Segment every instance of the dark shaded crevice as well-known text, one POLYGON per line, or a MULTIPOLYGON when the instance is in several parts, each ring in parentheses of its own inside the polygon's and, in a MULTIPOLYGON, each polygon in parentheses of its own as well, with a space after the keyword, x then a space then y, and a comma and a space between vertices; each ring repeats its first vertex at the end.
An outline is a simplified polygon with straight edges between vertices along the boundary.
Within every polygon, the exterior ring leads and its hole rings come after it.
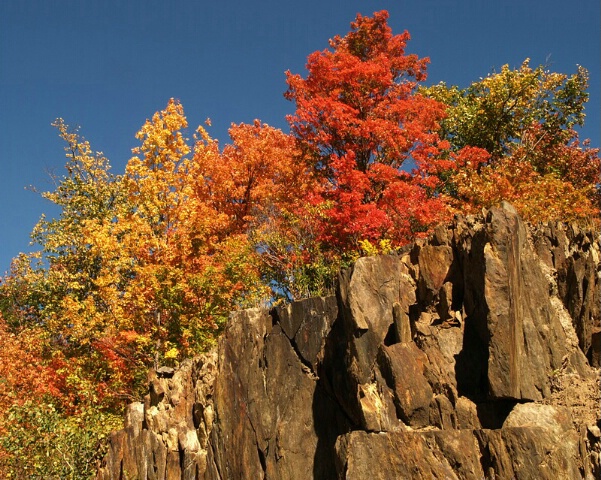
POLYGON ((411 329, 411 335, 414 339, 417 333, 416 328, 416 324, 418 321, 423 310, 422 309, 419 304, 419 297, 416 303, 409 306, 409 318, 411 329))
POLYGON ((179 462, 180 470, 183 477, 186 467, 185 462, 185 452, 181 447, 181 445, 180 445, 178 450, 179 458, 179 462))
POLYGON ((314 427, 317 438, 317 444, 315 449, 313 467, 313 480, 329 480, 338 477, 336 473, 336 468, 337 458, 335 445, 338 437, 352 431, 352 423, 350 419, 332 396, 327 393, 320 385, 319 381, 314 394, 312 405, 314 427))
POLYGON ((334 383, 336 379, 330 375, 333 373, 338 373, 346 371, 340 367, 344 362, 344 353, 343 343, 337 340, 339 333, 335 333, 340 326, 338 318, 332 326, 325 343, 323 361, 317 365, 318 370, 317 373, 316 396, 319 389, 321 395, 325 396, 332 404, 336 406, 336 412, 342 415, 347 426, 344 433, 360 429, 357 424, 348 413, 342 404, 340 404, 338 396, 335 394, 339 386, 334 383), (340 362, 335 365, 332 362, 340 362))
POLYGON ((456 244, 454 242, 451 246, 453 258, 449 271, 448 280, 452 282, 451 309, 454 311, 461 311, 464 305, 465 289, 464 281, 465 275, 462 262, 460 260, 461 256, 456 244))
POLYGON ((476 403, 476 409, 478 417, 483 429, 500 429, 509 414, 518 403, 530 403, 528 402, 520 402, 514 399, 501 399, 497 400, 476 403))
POLYGON ((484 432, 480 431, 474 431, 474 434, 478 443, 479 453, 480 451, 479 460, 485 479, 492 478, 495 477, 490 475, 491 471, 494 473, 493 461, 489 446, 488 440, 485 436, 484 432))
POLYGON ((357 383, 347 374, 351 364, 351 353, 348 349, 351 340, 346 336, 350 334, 345 330, 342 317, 345 313, 340 311, 339 316, 333 324, 325 342, 323 360, 318 366, 318 386, 323 389, 338 407, 344 416, 348 419, 349 431, 358 429, 360 415, 357 409, 355 394, 357 390, 357 383))
POLYGON ((259 460, 263 471, 263 475, 265 479, 266 477, 266 470, 267 470, 265 453, 261 450, 257 444, 257 449, 259 460))
POLYGON ((346 458, 345 461, 342 471, 339 476, 338 478, 344 479, 347 478, 348 466, 348 461, 346 458))
POLYGON ((487 241, 485 232, 481 231, 472 236, 470 249, 461 255, 457 254, 458 262, 457 268, 461 271, 462 276, 461 305, 456 305, 457 309, 463 309, 465 315, 464 322, 463 343, 461 351, 455 357, 455 376, 457 380, 458 395, 467 397, 475 403, 485 402, 488 397, 488 368, 490 335, 487 322, 488 310, 484 289, 485 281, 485 258, 484 251, 487 241))
POLYGON ((455 375, 457 382, 458 396, 465 396, 476 403, 481 402, 486 400, 488 395, 488 364, 489 354, 487 344, 480 340, 475 323, 478 321, 471 317, 466 317, 465 321, 464 330, 463 345, 461 351, 455 357, 455 375))
POLYGON ((356 339, 360 338, 369 331, 368 329, 364 328, 356 328, 353 334, 356 339))
POLYGON ((153 449, 152 456, 152 464, 151 468, 153 469, 153 473, 155 474, 155 477, 158 473, 158 469, 159 469, 156 452, 153 449))
POLYGON ((389 327, 386 335, 383 342, 385 346, 390 346, 401 342, 399 337, 398 330, 395 323, 393 322, 389 327))
POLYGON ((340 413, 348 426, 348 429, 343 433, 359 430, 363 430, 360 426, 356 424, 348 413, 339 404, 336 397, 331 392, 329 388, 324 388, 321 383, 321 379, 318 382, 317 388, 321 390, 321 393, 327 397, 333 404, 337 405, 337 413, 340 413))
POLYGON ((275 308, 271 308, 268 313, 272 320, 272 327, 275 326, 280 323, 280 318, 278 314, 278 307, 273 307, 275 308))
POLYGON ((155 387, 153 383, 151 383, 150 388, 150 406, 156 406, 163 401, 164 396, 164 392, 158 393, 156 392, 155 387))
POLYGON ((268 362, 266 354, 266 348, 265 344, 264 344, 261 355, 258 360, 258 366, 262 371, 264 374, 264 371, 268 369, 268 362))
MULTIPOLYGON (((341 321, 343 313, 339 310, 338 316, 333 322, 326 339, 323 352, 324 356, 322 362, 317 365, 318 377, 312 403, 313 422, 317 439, 314 457, 312 477, 315 480, 329 480, 337 478, 345 478, 339 476, 337 467, 338 459, 335 448, 337 439, 342 435, 358 428, 345 406, 341 404, 339 394, 344 400, 347 390, 352 389, 348 382, 348 377, 343 373, 346 371, 347 355, 346 349, 347 343, 341 321)), ((342 305, 338 291, 338 305, 342 305)))
POLYGON ((585 325, 587 314, 586 308, 587 304, 592 303, 589 299, 590 294, 589 289, 589 278, 584 274, 582 281, 582 304, 577 316, 581 320, 576 324, 580 326, 577 330, 578 339, 580 348, 587 358, 590 364, 592 364, 592 355, 589 355, 591 331, 589 334, 585 325))
POLYGON ((200 404, 195 402, 193 405, 192 412, 192 419, 195 431, 196 430, 198 430, 203 420, 202 413, 202 407, 200 404))

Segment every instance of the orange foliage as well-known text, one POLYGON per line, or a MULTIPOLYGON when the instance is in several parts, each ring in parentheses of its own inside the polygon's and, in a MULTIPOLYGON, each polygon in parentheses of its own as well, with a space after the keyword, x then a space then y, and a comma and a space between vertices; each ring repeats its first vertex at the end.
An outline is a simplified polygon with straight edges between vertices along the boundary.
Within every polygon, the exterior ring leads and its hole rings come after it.
POLYGON ((511 146, 509 154, 495 163, 478 168, 468 167, 459 169, 453 180, 457 186, 456 198, 450 201, 458 210, 474 212, 483 207, 490 207, 504 200, 511 202, 525 219, 534 222, 540 222, 554 220, 573 221, 594 221, 598 219, 601 196, 597 187, 601 165, 597 149, 581 148, 574 131, 563 131, 551 136, 535 123, 524 135, 521 142, 511 146))

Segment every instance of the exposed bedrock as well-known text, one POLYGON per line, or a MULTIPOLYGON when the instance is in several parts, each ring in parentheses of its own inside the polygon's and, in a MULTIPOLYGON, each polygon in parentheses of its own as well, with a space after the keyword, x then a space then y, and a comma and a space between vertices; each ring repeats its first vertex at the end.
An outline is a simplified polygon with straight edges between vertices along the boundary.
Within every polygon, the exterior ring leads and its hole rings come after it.
POLYGON ((337 297, 313 298, 270 310, 256 309, 233 313, 216 351, 182 363, 178 369, 163 368, 149 374, 149 392, 144 402, 130 405, 124 429, 111 435, 109 452, 98 472, 98 479, 379 479, 401 478, 496 479, 600 479, 601 426, 599 405, 600 319, 600 239, 593 233, 565 223, 527 227, 508 203, 477 217, 460 218, 397 255, 362 258, 341 273, 337 297))

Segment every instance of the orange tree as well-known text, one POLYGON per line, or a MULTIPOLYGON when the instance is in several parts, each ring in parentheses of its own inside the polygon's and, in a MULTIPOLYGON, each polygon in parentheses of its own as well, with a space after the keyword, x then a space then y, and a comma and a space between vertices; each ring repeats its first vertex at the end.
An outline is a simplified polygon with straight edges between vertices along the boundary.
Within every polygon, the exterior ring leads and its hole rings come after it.
MULTIPOLYGON (((274 134, 269 127, 260 125, 232 127, 234 144, 221 153, 216 143, 200 128, 195 146, 189 147, 182 133, 187 125, 181 104, 171 100, 166 109, 154 115, 137 134, 142 143, 128 164, 124 175, 112 176, 108 162, 101 154, 92 154, 89 144, 58 121, 59 132, 67 142, 67 175, 57 180, 57 190, 43 195, 63 209, 58 219, 40 221, 34 231, 34 239, 42 246, 41 251, 15 260, 13 272, 3 280, 0 290, 0 303, 8 323, 14 327, 33 325, 50 331, 48 339, 78 374, 80 396, 89 395, 91 401, 119 402, 130 397, 143 380, 145 370, 150 363, 174 362, 210 345, 230 311, 236 308, 259 303, 269 294, 261 282, 257 253, 248 238, 247 226, 258 207, 275 190, 266 187, 264 177, 273 177, 273 172, 261 173, 254 168, 261 164, 258 154, 265 145, 253 146, 263 135, 274 134), (229 184, 219 180, 224 165, 232 180, 229 184), (234 166, 246 169, 235 174, 234 166)), ((287 149, 277 138, 278 148, 287 149)))
POLYGON ((232 125, 230 132, 231 143, 221 149, 202 127, 197 128, 192 146, 183 135, 188 125, 181 105, 172 99, 164 110, 149 118, 136 136, 142 142, 126 166, 125 175, 111 175, 109 162, 101 153, 93 153, 89 143, 59 120, 56 125, 67 146, 66 175, 56 178, 57 190, 42 194, 62 209, 59 218, 48 220, 43 217, 33 231, 33 238, 42 249, 15 259, 11 273, 0 283, 0 307, 9 328, 15 332, 36 327, 47 333, 43 337, 54 358, 60 357, 65 366, 61 372, 71 381, 71 409, 92 403, 111 409, 132 396, 143 382, 146 369, 150 364, 173 363, 211 345, 232 309, 265 303, 271 295, 260 250, 261 240, 275 224, 270 220, 295 209, 308 190, 305 165, 299 162, 295 138, 263 123, 232 125))
MULTIPOLYGON (((0 308, 2 312, 3 354, 11 358, 27 345, 31 355, 22 358, 45 387, 36 405, 27 402, 18 376, 2 373, 2 410, 0 420, 1 473, 12 472, 22 456, 31 460, 32 475, 42 472, 64 478, 74 459, 54 450, 68 447, 47 432, 67 432, 71 451, 80 460, 99 454, 93 443, 115 424, 110 415, 118 414, 126 402, 139 396, 149 365, 173 364, 212 345, 231 309, 262 304, 270 294, 263 280, 256 245, 250 234, 277 203, 291 202, 293 187, 304 177, 286 164, 295 141, 274 128, 261 124, 231 126, 232 144, 221 150, 202 127, 195 132, 196 141, 191 147, 183 135, 187 124, 181 105, 174 100, 148 120, 137 135, 141 142, 123 175, 111 175, 109 163, 102 154, 93 153, 89 143, 59 120, 56 124, 67 145, 66 175, 55 178, 57 190, 42 194, 62 209, 57 219, 42 218, 32 233, 41 250, 14 259, 11 273, 0 282, 0 308), (77 437, 77 421, 92 425, 95 436, 77 437), (26 431, 31 431, 32 442, 22 442, 26 431)), ((7 358, 4 364, 10 370, 16 363, 7 358)), ((92 464, 82 460, 81 473, 92 464)))
MULTIPOLYGON (((243 238, 252 244, 253 254, 258 260, 263 284, 270 288, 272 299, 284 296, 290 299, 326 292, 318 283, 324 276, 314 271, 324 265, 306 253, 315 250, 315 238, 310 229, 312 217, 306 215, 306 200, 313 190, 316 182, 293 136, 255 120, 253 124, 232 125, 230 132, 231 144, 225 146, 221 155, 211 155, 207 162, 197 162, 201 169, 198 175, 205 179, 203 186, 210 194, 210 205, 231 219, 227 233, 231 238, 243 238)), ((327 278, 332 276, 328 271, 327 278)))

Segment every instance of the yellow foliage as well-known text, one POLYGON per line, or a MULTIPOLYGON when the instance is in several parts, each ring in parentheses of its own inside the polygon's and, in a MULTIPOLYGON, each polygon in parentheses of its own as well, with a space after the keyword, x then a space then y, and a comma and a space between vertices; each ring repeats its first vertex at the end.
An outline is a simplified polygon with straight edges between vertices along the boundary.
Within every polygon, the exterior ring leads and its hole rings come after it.
POLYGON ((379 240, 377 244, 372 244, 369 240, 365 239, 359 241, 359 245, 363 254, 366 256, 384 255, 392 253, 395 250, 390 239, 383 239, 379 240))

